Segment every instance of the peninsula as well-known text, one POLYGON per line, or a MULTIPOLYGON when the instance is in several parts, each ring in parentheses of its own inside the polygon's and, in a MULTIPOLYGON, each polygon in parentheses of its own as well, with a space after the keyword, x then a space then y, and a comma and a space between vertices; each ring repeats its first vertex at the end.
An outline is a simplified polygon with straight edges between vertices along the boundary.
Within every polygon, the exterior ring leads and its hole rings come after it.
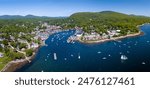
POLYGON ((105 11, 101 12, 84 12, 76 13, 70 16, 70 17, 74 23, 74 27, 75 25, 77 30, 75 35, 69 38, 69 40, 77 40, 84 43, 96 43, 108 41, 112 40, 116 40, 124 38, 129 37, 137 36, 143 34, 139 28, 139 26, 143 25, 144 23, 148 23, 150 22, 150 18, 148 17, 141 16, 129 15, 116 12, 110 11, 105 11))

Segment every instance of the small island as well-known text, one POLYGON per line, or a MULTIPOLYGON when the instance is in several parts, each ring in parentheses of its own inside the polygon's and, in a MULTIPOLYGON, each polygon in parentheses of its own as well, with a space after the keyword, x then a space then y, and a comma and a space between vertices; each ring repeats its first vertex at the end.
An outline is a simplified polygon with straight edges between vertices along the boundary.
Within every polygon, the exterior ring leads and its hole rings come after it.
POLYGON ((103 11, 101 12, 83 12, 72 14, 71 16, 67 17, 51 18, 53 17, 42 17, 29 15, 25 16, 0 16, 0 70, 3 71, 14 71, 31 62, 35 55, 38 50, 39 47, 45 45, 45 40, 51 35, 55 33, 70 29, 74 29, 76 33, 72 36, 68 38, 67 42, 79 41, 85 43, 96 43, 109 41, 114 40, 141 35, 142 33, 139 28, 142 24, 149 23, 150 23, 150 17, 131 15, 110 11, 103 11))

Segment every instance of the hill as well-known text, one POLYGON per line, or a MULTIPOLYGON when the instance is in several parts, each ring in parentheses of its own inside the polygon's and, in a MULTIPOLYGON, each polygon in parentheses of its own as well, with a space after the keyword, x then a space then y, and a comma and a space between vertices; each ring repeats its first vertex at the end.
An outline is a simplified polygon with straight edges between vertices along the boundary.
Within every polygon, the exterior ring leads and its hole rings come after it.
POLYGON ((148 23, 150 22, 150 18, 148 17, 132 15, 129 15, 121 13, 110 11, 104 11, 100 12, 81 12, 73 14, 69 17, 73 22, 73 24, 71 25, 82 27, 85 32, 90 32, 94 30, 95 31, 99 33, 103 32, 107 33, 108 28, 110 30, 117 30, 117 29, 121 30, 122 35, 128 34, 126 33, 128 32, 135 33, 139 31, 139 28, 138 30, 137 25, 140 25, 144 23, 148 23))

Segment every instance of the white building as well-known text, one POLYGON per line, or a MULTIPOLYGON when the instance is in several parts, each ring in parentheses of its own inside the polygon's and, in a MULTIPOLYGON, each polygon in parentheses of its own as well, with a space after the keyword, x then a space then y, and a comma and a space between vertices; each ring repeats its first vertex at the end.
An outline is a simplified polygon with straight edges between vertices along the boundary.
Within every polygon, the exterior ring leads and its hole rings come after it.
POLYGON ((0 58, 4 57, 4 54, 0 52, 0 58))
POLYGON ((32 48, 37 48, 39 46, 38 43, 36 43, 32 42, 31 47, 32 48))

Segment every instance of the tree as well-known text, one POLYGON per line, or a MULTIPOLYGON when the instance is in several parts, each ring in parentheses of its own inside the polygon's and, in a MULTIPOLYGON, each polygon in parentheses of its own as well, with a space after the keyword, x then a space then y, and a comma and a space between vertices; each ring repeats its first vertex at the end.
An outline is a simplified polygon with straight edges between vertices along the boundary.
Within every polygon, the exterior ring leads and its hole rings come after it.
POLYGON ((12 46, 15 48, 17 48, 17 42, 11 41, 10 44, 12 46))
POLYGON ((8 40, 3 40, 2 42, 6 47, 8 44, 8 40))
POLYGON ((27 57, 32 56, 34 51, 33 49, 27 49, 26 51, 25 49, 26 55, 27 57))
POLYGON ((26 48, 27 48, 27 44, 25 43, 20 43, 19 45, 19 49, 26 48))

